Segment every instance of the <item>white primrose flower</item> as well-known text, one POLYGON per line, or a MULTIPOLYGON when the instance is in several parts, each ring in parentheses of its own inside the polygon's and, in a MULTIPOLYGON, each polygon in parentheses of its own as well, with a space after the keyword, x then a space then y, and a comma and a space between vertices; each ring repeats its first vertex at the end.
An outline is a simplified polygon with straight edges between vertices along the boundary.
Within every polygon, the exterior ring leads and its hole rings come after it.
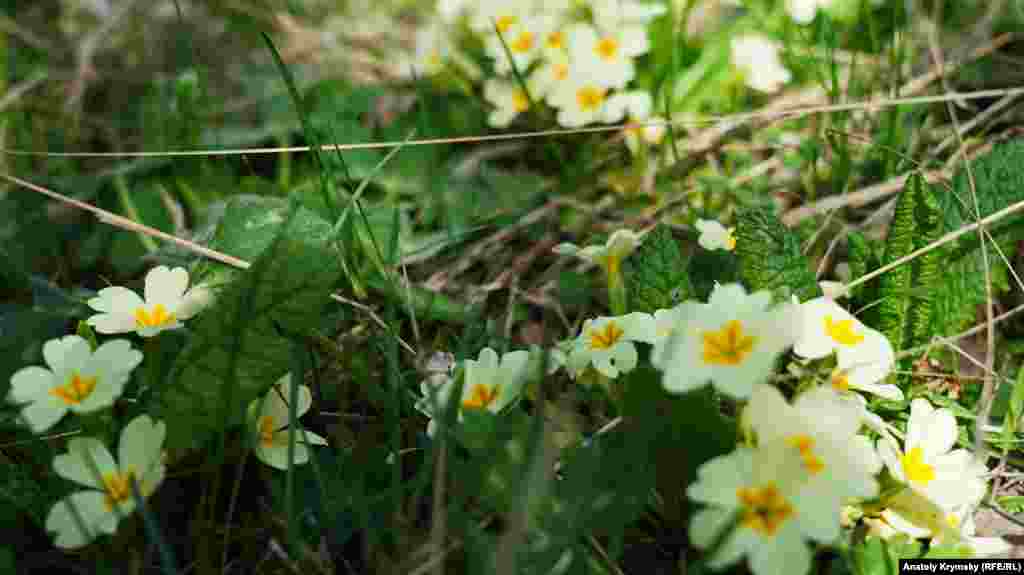
POLYGON ((832 0, 786 0, 786 9, 792 19, 799 24, 808 24, 813 21, 818 11, 826 9, 831 4, 832 0))
POLYGON ((903 399, 903 394, 897 385, 881 384, 895 365, 895 355, 891 344, 883 334, 864 325, 852 315, 828 297, 819 297, 801 304, 799 310, 801 321, 800 334, 794 347, 794 353, 808 359, 820 359, 835 352, 837 356, 837 368, 832 377, 832 385, 839 391, 854 389, 878 395, 885 398, 898 401, 903 399))
POLYGON ((638 360, 638 355, 634 342, 654 343, 657 337, 654 319, 650 314, 635 312, 623 316, 594 318, 586 320, 570 354, 568 360, 569 369, 575 377, 590 365, 602 374, 610 378, 614 378, 635 368, 638 360))
POLYGON ((531 63, 541 54, 548 32, 546 28, 551 22, 547 19, 531 17, 521 19, 500 34, 496 33, 489 35, 485 41, 485 47, 489 56, 495 60, 495 71, 499 74, 507 74, 511 72, 513 63, 517 72, 524 74, 531 63), (507 57, 511 53, 512 61, 507 57))
POLYGON ((496 29, 503 34, 507 34, 511 28, 530 16, 534 10, 533 2, 528 0, 514 0, 501 2, 481 1, 476 3, 470 17, 470 27, 476 32, 494 34, 496 29))
POLYGON ((662 365, 663 357, 676 330, 685 326, 687 311, 684 307, 691 304, 683 303, 671 308, 656 310, 653 315, 655 326, 655 339, 650 358, 652 365, 662 365))
POLYGON ((488 122, 492 127, 501 128, 507 127, 515 117, 529 109, 530 103, 528 96, 521 88, 514 83, 495 78, 490 78, 484 84, 484 98, 496 108, 488 115, 488 122))
POLYGON ((608 88, 600 83, 597 76, 592 75, 581 69, 574 64, 570 69, 568 77, 554 85, 547 97, 547 103, 558 110, 556 119, 561 126, 569 128, 576 128, 602 120, 608 88))
POLYGON ((407 61, 402 63, 403 70, 396 70, 403 77, 409 74, 410 65, 416 75, 423 76, 431 76, 441 72, 452 51, 450 37, 451 31, 444 25, 443 21, 436 20, 417 30, 415 37, 415 51, 411 62, 407 61))
POLYGON ((953 508, 961 504, 979 501, 984 496, 986 485, 982 475, 985 471, 984 465, 976 463, 967 449, 954 449, 958 430, 954 414, 946 408, 936 409, 924 398, 915 398, 911 404, 911 411, 902 452, 893 441, 883 439, 878 442, 877 449, 890 473, 898 480, 908 484, 916 491, 943 508, 953 508))
POLYGON ((705 385, 710 379, 718 390, 736 398, 749 397, 755 384, 764 380, 771 374, 776 357, 794 341, 797 328, 794 324, 795 306, 787 302, 770 308, 771 293, 763 291, 748 295, 739 283, 715 287, 707 304, 688 302, 682 304, 680 314, 681 322, 664 344, 667 348, 657 354, 658 363, 653 364, 663 371, 662 385, 670 392, 683 393, 705 385))
POLYGON ((699 219, 695 225, 700 232, 700 236, 697 241, 701 247, 707 250, 715 250, 719 249, 731 251, 735 248, 736 242, 733 232, 733 228, 726 228, 722 224, 715 220, 707 220, 699 219))
POLYGON ((628 148, 635 156, 639 151, 641 142, 652 145, 660 144, 666 132, 666 126, 662 124, 640 125, 650 120, 663 121, 657 117, 651 118, 653 103, 650 93, 643 91, 621 92, 612 96, 606 102, 603 121, 607 123, 615 123, 621 121, 625 118, 629 124, 623 130, 623 136, 628 148))
POLYGON ((552 95, 570 76, 570 64, 567 54, 558 54, 545 58, 542 62, 528 77, 527 82, 531 95, 538 99, 542 99, 551 105, 552 95))
MULTIPOLYGON (((254 400, 249 407, 250 428, 254 444, 253 453, 265 464, 280 470, 288 470, 289 425, 293 422, 289 421, 289 408, 291 373, 281 377, 262 399, 254 400)), ((305 464, 309 458, 307 445, 329 445, 325 438, 304 429, 296 421, 294 435, 294 454, 293 465, 305 464)), ((295 407, 295 415, 298 419, 310 409, 313 397, 308 386, 300 384, 297 389, 297 403, 295 407)))
POLYGON ((100 333, 107 334, 135 332, 144 337, 151 337, 165 330, 181 327, 180 321, 191 318, 213 299, 209 288, 200 284, 186 291, 190 279, 185 268, 170 269, 165 266, 157 266, 148 272, 145 278, 144 299, 133 291, 120 286, 107 287, 99 291, 97 296, 87 301, 91 308, 101 313, 88 318, 87 323, 100 333))
MULTIPOLYGON (((967 545, 976 557, 988 557, 992 558, 1005 556, 1013 546, 1001 537, 975 537, 976 528, 973 516, 974 505, 962 505, 947 511, 942 520, 960 535, 960 542, 967 545)), ((930 528, 914 523, 891 509, 885 509, 879 517, 865 518, 865 522, 869 528, 868 533, 886 539, 901 533, 916 539, 929 538, 933 546, 944 544, 947 538, 930 528)))
POLYGON ((127 340, 114 340, 106 342, 93 351, 88 341, 75 334, 47 341, 43 347, 43 358, 48 367, 31 366, 23 368, 13 374, 7 402, 25 405, 20 414, 35 434, 46 431, 56 423, 69 411, 76 413, 89 413, 112 405, 121 394, 130 374, 143 359, 143 353, 134 350, 127 340))
POLYGON ((734 515, 739 513, 739 524, 717 552, 709 558, 709 567, 719 570, 738 561, 746 554, 748 567, 756 575, 806 575, 811 565, 812 551, 804 539, 825 543, 833 542, 839 519, 832 508, 831 498, 819 499, 815 493, 801 491, 804 475, 803 462, 799 454, 778 442, 753 449, 741 447, 730 454, 712 459, 698 467, 696 481, 687 488, 689 498, 708 505, 692 517, 689 532, 691 540, 697 548, 707 549, 734 515))
MULTIPOLYGON (((485 347, 480 353, 477 360, 468 359, 463 362, 464 382, 458 408, 457 420, 462 421, 464 410, 477 409, 498 413, 518 399, 530 374, 530 352, 523 350, 509 352, 499 357, 495 350, 485 347)), ((432 419, 426 432, 432 437, 436 434, 437 426, 456 384, 456 379, 439 373, 420 384, 423 397, 416 405, 417 409, 432 419)))
POLYGON ((761 92, 774 93, 791 80, 791 74, 782 64, 778 54, 779 50, 778 44, 759 34, 753 34, 733 38, 731 45, 733 64, 743 75, 748 86, 761 92))
POLYGON ((103 443, 97 438, 72 438, 68 443, 68 453, 55 457, 53 464, 55 471, 64 478, 93 489, 74 493, 54 505, 46 518, 46 530, 55 533, 55 546, 71 549, 87 546, 97 535, 115 533, 120 520, 134 512, 136 504, 131 487, 133 479, 143 499, 153 493, 163 480, 165 468, 162 458, 162 447, 165 435, 165 423, 156 422, 146 415, 141 415, 129 422, 120 433, 117 462, 103 443))
POLYGON ((861 425, 857 408, 842 401, 834 391, 826 387, 815 388, 799 395, 791 406, 774 386, 761 384, 756 386, 743 416, 756 433, 759 447, 775 442, 787 446, 800 457, 808 476, 799 493, 813 495, 815 499, 828 504, 835 521, 829 524, 834 528, 833 538, 839 536, 839 519, 842 502, 849 498, 867 498, 877 496, 878 486, 875 476, 883 467, 870 440, 857 434, 861 425))
POLYGON ((570 243, 561 243, 553 248, 553 252, 560 255, 571 255, 598 265, 610 273, 618 273, 622 261, 640 245, 643 235, 635 233, 627 229, 621 229, 613 232, 606 242, 604 246, 594 245, 582 248, 570 243))
POLYGON ((567 28, 568 50, 575 71, 580 73, 598 86, 612 89, 624 88, 633 78, 635 74, 633 58, 647 52, 649 48, 645 29, 641 27, 631 27, 604 31, 600 33, 593 27, 583 24, 576 24, 567 28))

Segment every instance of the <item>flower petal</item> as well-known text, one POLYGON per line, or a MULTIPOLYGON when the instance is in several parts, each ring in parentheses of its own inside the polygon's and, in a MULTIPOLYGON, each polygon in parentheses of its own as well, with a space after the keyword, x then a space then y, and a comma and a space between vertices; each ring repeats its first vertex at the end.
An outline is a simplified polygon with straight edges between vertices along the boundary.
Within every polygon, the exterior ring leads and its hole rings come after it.
POLYGON ((100 290, 96 297, 90 299, 87 303, 94 310, 105 313, 133 313, 136 308, 145 304, 142 298, 135 292, 127 288, 120 286, 112 286, 100 290))
POLYGON ((147 415, 141 415, 131 420, 123 429, 120 436, 118 455, 121 469, 126 470, 133 467, 140 470, 147 470, 160 463, 162 448, 166 434, 166 426, 164 422, 157 422, 147 415))
POLYGON ((144 297, 147 305, 162 304, 168 311, 177 309, 187 288, 189 279, 187 271, 181 267, 171 269, 166 266, 157 266, 148 272, 145 279, 144 297))
POLYGON ((54 375, 50 370, 37 366, 31 366, 20 369, 11 376, 11 387, 6 401, 13 403, 23 403, 46 397, 47 393, 54 383, 54 375))
POLYGON ((90 437, 71 439, 68 444, 68 453, 55 456, 53 463, 54 468, 58 475, 80 484, 97 489, 104 489, 103 476, 118 472, 118 467, 106 446, 98 439, 90 437), (91 464, 95 463, 95 472, 91 464))
POLYGON ((98 491, 81 491, 64 498, 52 507, 46 519, 46 531, 55 533, 54 546, 66 549, 75 549, 86 546, 101 533, 100 526, 106 522, 109 514, 106 510, 104 503, 104 494, 98 491))
POLYGON ((53 401, 48 398, 43 398, 24 407, 21 412, 21 416, 33 432, 37 434, 47 431, 62 418, 67 411, 67 407, 56 401, 53 401))

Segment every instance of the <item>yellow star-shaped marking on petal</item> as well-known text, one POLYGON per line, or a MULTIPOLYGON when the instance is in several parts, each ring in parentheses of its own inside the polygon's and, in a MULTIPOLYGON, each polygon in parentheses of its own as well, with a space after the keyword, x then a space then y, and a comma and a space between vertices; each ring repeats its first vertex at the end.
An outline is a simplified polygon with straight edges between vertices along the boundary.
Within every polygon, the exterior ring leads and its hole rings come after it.
POLYGON ((79 404, 92 393, 97 384, 97 377, 83 377, 78 372, 73 373, 69 382, 65 385, 54 388, 49 391, 50 395, 56 396, 66 404, 70 405, 79 404))
POLYGON ((805 468, 813 475, 823 471, 825 467, 824 461, 815 454, 813 449, 815 443, 813 438, 805 434, 799 434, 787 438, 787 443, 791 446, 799 450, 805 468))
POLYGON ((168 313, 165 307, 161 304, 156 304, 151 311, 147 311, 145 307, 138 307, 134 313, 136 324, 140 327, 155 327, 172 323, 175 321, 174 315, 168 313))
POLYGON ((482 384, 475 384, 472 389, 470 396, 462 401, 462 407, 468 409, 484 409, 497 399, 499 389, 499 385, 492 388, 482 384))
POLYGON ((861 343, 864 339, 864 335, 856 332, 854 325, 854 320, 850 319, 835 321, 831 315, 826 315, 824 319, 826 334, 835 342, 842 345, 855 345, 861 343))
POLYGON ((702 334, 703 344, 703 359, 706 363, 718 365, 739 365, 752 351, 757 341, 757 337, 744 334, 743 325, 739 320, 732 320, 725 323, 721 330, 715 331, 706 331, 702 334))
POLYGON ((769 484, 763 487, 742 487, 737 490, 737 497, 745 508, 741 521, 741 525, 764 535, 770 536, 774 535, 785 521, 794 514, 793 506, 783 497, 774 484, 769 484))
POLYGON ((931 481, 935 479, 935 469, 924 462, 923 451, 921 447, 914 447, 899 458, 905 475, 909 481, 922 485, 926 485, 931 481))
POLYGON ((588 330, 588 335, 590 342, 590 347, 594 349, 608 349, 620 340, 624 334, 624 330, 619 327, 614 321, 609 321, 603 329, 592 329, 588 330))

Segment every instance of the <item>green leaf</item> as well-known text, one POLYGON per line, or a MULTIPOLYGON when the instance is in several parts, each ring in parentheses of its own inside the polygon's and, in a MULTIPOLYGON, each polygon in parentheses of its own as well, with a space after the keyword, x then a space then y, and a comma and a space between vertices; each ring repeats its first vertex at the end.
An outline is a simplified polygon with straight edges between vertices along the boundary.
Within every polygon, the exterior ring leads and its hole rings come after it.
MULTIPOLYGON (((933 316, 933 307, 942 271, 944 253, 940 248, 924 254, 882 275, 879 281, 880 303, 877 310, 877 329, 887 336, 895 349, 902 350, 927 342, 933 333, 933 328, 930 324, 933 316)), ((883 265, 888 264, 936 240, 942 235, 941 218, 938 202, 931 188, 920 174, 914 174, 908 180, 898 201, 886 241, 883 265)))
POLYGON ((247 405, 290 368, 292 343, 281 333, 302 334, 319 323, 322 310, 341 274, 337 255, 330 245, 331 225, 302 207, 291 207, 283 216, 280 210, 253 210, 253 203, 230 202, 216 234, 224 251, 254 259, 251 269, 241 271, 230 269, 213 270, 217 278, 230 280, 219 292, 216 305, 196 318, 190 325, 192 336, 172 367, 167 380, 157 387, 157 408, 168 422, 168 445, 173 448, 197 446, 216 432, 241 421, 247 405))
POLYGON ((0 304, 0 396, 6 396, 8 390, 10 376, 16 371, 28 365, 41 363, 41 347, 46 340, 64 335, 68 324, 68 318, 64 315, 47 311, 39 311, 11 304, 0 304))
POLYGON ((757 208, 742 208, 737 211, 736 247, 735 252, 739 260, 741 276, 751 291, 787 289, 804 301, 821 295, 810 261, 801 251, 800 236, 784 227, 770 208, 757 208))
POLYGON ((623 263, 623 273, 629 296, 629 310, 651 313, 658 309, 670 308, 690 297, 691 292, 687 271, 687 262, 680 252, 680 247, 667 226, 660 224, 646 235, 642 244, 623 263))
MULTIPOLYGON (((856 279, 880 267, 884 246, 879 242, 873 240, 858 231, 853 231, 847 236, 848 248, 848 262, 851 280, 856 279)), ((855 308, 859 308, 877 299, 878 281, 877 279, 858 286, 852 290, 851 296, 856 302, 855 308)))
POLYGON ((920 543, 901 534, 887 540, 876 537, 869 537, 851 549, 852 571, 857 575, 897 575, 899 571, 899 559, 917 558, 920 554, 920 543))

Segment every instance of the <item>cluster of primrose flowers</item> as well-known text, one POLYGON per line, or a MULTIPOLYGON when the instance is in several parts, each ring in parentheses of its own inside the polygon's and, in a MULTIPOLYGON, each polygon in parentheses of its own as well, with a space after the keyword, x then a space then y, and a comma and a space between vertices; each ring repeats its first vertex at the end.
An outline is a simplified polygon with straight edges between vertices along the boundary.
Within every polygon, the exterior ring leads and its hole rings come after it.
MULTIPOLYGON (((551 349, 549 374, 564 368, 574 380, 591 368, 608 379, 633 370, 638 362, 637 344, 651 345, 650 362, 662 372, 662 385, 668 392, 683 393, 711 383, 719 392, 746 403, 740 419, 749 439, 729 454, 704 463, 686 494, 705 507, 692 518, 689 534, 694 545, 714 554, 708 559, 713 568, 725 567, 747 556, 750 569, 757 575, 804 574, 810 570, 813 547, 807 543, 834 544, 851 517, 862 517, 872 535, 887 538, 897 534, 963 546, 976 556, 999 556, 1010 548, 1003 539, 975 537, 972 513, 986 493, 986 466, 964 449, 954 449, 959 427, 951 410, 934 408, 925 398, 913 399, 905 437, 869 409, 861 392, 899 401, 905 397, 897 386, 883 383, 895 365, 895 352, 885 336, 863 324, 827 295, 801 303, 794 300, 773 305, 770 292, 747 293, 740 284, 717 285, 706 303, 690 301, 649 314, 637 312, 585 320, 578 336, 551 349), (797 394, 790 403, 768 380, 778 356, 789 348, 805 362, 834 355, 836 364, 827 381, 797 394), (880 497, 879 477, 901 485, 899 496, 880 497), (722 535, 724 543, 716 549, 709 548, 722 535)), ((463 361, 464 384, 457 406, 459 420, 466 410, 501 411, 518 400, 527 378, 536 373, 538 352, 514 351, 501 355, 486 347, 476 360, 463 361)), ((612 270, 641 240, 630 231, 614 233, 605 246, 555 248, 560 253, 571 253, 612 270)), ((431 419, 427 432, 432 436, 456 382, 450 371, 440 371, 421 384, 423 396, 417 407, 431 419)), ((702 248, 732 250, 736 242, 731 230, 714 221, 699 221, 702 248)))
POLYGON ((554 108, 559 125, 571 128, 597 123, 613 124, 627 119, 631 123, 651 121, 648 128, 631 128, 623 132, 627 145, 636 153, 642 143, 659 144, 666 130, 652 114, 653 102, 650 92, 630 88, 636 74, 636 59, 650 50, 646 25, 666 12, 665 5, 623 0, 575 0, 494 2, 485 0, 471 0, 459 2, 443 2, 439 9, 440 17, 418 32, 416 54, 411 63, 417 74, 432 75, 450 65, 466 65, 466 60, 453 41, 454 33, 463 24, 472 36, 482 41, 486 54, 493 63, 493 74, 483 82, 483 97, 493 108, 487 120, 492 127, 505 128, 519 115, 542 103, 554 108))
MULTIPOLYGON (((46 520, 46 529, 54 533, 56 546, 71 549, 86 546, 100 534, 114 534, 121 519, 132 514, 136 508, 135 491, 143 500, 157 490, 165 475, 163 447, 166 425, 144 414, 129 421, 121 430, 116 459, 100 438, 76 437, 67 442, 68 453, 56 456, 52 465, 58 475, 88 488, 70 495, 53 506, 46 520)), ((41 349, 46 367, 26 366, 13 374, 7 401, 22 406, 19 417, 34 434, 46 433, 69 412, 78 415, 91 414, 113 406, 144 357, 127 339, 110 339, 94 349, 90 341, 76 334, 47 341, 41 349)), ((147 272, 143 297, 121 286, 106 287, 86 303, 97 313, 86 320, 99 334, 133 334, 150 339, 165 331, 175 329, 213 303, 215 293, 212 287, 201 284, 188 289, 189 279, 186 269, 158 266, 147 272)), ((248 409, 253 451, 262 462, 279 469, 287 469, 289 375, 283 376, 263 399, 254 400, 248 409)), ((294 465, 308 461, 307 445, 326 445, 324 439, 297 426, 294 465)), ((297 417, 309 410, 311 400, 309 387, 299 385, 297 417)))

